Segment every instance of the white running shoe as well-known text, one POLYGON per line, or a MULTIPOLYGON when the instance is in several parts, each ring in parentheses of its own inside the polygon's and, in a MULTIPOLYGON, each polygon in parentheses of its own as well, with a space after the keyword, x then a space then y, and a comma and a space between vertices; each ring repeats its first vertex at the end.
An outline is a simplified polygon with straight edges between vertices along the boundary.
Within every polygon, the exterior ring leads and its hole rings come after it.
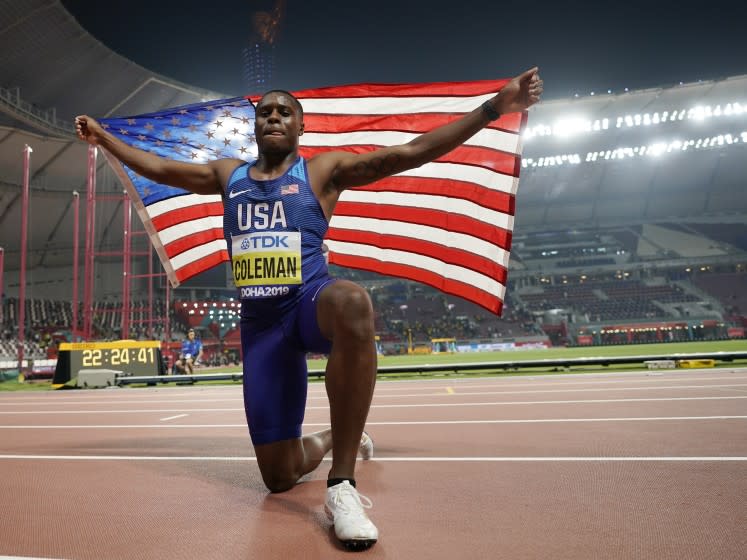
POLYGON ((325 505, 325 511, 329 519, 333 521, 336 535, 346 548, 353 550, 366 550, 375 544, 378 538, 378 530, 363 510, 372 508, 372 503, 370 499, 359 494, 356 489, 345 479, 344 481, 327 489, 325 505))
POLYGON ((359 452, 363 460, 369 460, 373 458, 374 452, 374 443, 371 437, 364 431, 362 434, 359 448, 359 452))

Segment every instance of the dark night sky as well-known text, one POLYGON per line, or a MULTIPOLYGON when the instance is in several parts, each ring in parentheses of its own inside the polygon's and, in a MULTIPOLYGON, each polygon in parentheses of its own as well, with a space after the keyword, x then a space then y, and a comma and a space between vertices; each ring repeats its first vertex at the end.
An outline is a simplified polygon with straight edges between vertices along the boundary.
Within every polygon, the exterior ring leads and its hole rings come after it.
MULTIPOLYGON (((687 2, 590 2, 467 0, 461 2, 390 0, 370 2, 350 0, 288 0, 276 47, 276 87, 295 89, 361 82, 407 82, 469 80, 509 77, 537 64, 545 81, 545 99, 557 99, 597 91, 635 89, 747 74, 747 2, 701 2, 696 10, 687 2)), ((180 81, 231 95, 245 94, 241 76, 241 50, 250 35, 252 12, 273 7, 273 1, 223 0, 210 2, 189 0, 62 0, 81 25, 110 48, 149 69, 180 81)))

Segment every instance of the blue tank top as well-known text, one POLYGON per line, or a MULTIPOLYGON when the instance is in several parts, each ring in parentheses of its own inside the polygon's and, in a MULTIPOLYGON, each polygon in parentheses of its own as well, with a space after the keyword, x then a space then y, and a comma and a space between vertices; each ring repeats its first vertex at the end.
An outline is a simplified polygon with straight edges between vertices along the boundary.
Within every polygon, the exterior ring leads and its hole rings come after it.
POLYGON ((329 225, 308 180, 306 159, 299 157, 286 173, 276 179, 258 180, 250 178, 250 170, 256 160, 241 165, 233 171, 225 191, 224 200, 224 234, 228 247, 232 276, 242 302, 242 317, 260 316, 267 312, 282 311, 294 305, 303 294, 304 285, 327 274, 327 267, 322 250, 322 244, 329 225))

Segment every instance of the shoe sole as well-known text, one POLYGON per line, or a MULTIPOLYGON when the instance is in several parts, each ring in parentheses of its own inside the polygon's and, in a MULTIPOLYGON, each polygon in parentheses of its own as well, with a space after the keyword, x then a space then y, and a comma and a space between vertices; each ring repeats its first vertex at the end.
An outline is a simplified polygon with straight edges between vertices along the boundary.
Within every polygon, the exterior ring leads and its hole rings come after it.
MULTIPOLYGON (((377 541, 377 539, 357 539, 343 540, 338 538, 338 539, 346 549, 353 551, 363 551, 373 546, 377 541)), ((329 521, 334 522, 334 517, 331 511, 325 503, 324 509, 329 521)))
POLYGON ((341 541, 346 549, 352 551, 362 551, 370 548, 378 541, 375 539, 363 539, 359 540, 341 541))

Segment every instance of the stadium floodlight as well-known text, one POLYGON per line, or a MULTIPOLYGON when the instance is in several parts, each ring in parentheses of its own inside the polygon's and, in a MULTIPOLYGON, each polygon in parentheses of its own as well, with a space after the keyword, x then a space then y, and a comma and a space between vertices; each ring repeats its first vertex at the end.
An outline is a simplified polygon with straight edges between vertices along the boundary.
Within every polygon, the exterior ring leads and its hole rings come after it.
MULTIPOLYGON (((691 138, 686 140, 676 139, 666 142, 661 141, 650 144, 631 147, 620 147, 598 151, 587 151, 584 159, 585 163, 594 162, 600 159, 611 160, 620 160, 644 155, 659 156, 665 153, 682 152, 691 148, 695 149, 719 147, 723 148, 740 143, 747 143, 747 131, 730 133, 725 131, 711 137, 691 138)), ((579 153, 567 153, 566 154, 546 155, 536 160, 532 158, 522 158, 522 167, 550 167, 563 166, 567 164, 576 165, 583 162, 579 153)))
MULTIPOLYGON (((706 105, 700 105, 686 109, 663 110, 661 113, 657 112, 641 114, 631 114, 613 117, 616 123, 615 128, 621 128, 624 124, 628 127, 648 126, 685 120, 694 120, 698 121, 725 116, 737 116, 747 113, 747 105, 735 101, 723 106, 719 104, 714 106, 706 105)), ((550 126, 539 124, 525 130, 523 136, 528 139, 534 136, 550 136, 555 135, 565 137, 583 132, 596 132, 609 129, 611 118, 605 117, 593 121, 581 118, 574 118, 561 120, 550 126)))
POLYGON ((555 122, 552 128, 552 134, 562 137, 567 137, 582 132, 590 132, 592 129, 591 121, 582 117, 569 117, 571 118, 562 119, 555 122))
POLYGON ((662 154, 666 149, 668 144, 661 142, 652 145, 649 149, 649 153, 654 156, 658 156, 662 154))

